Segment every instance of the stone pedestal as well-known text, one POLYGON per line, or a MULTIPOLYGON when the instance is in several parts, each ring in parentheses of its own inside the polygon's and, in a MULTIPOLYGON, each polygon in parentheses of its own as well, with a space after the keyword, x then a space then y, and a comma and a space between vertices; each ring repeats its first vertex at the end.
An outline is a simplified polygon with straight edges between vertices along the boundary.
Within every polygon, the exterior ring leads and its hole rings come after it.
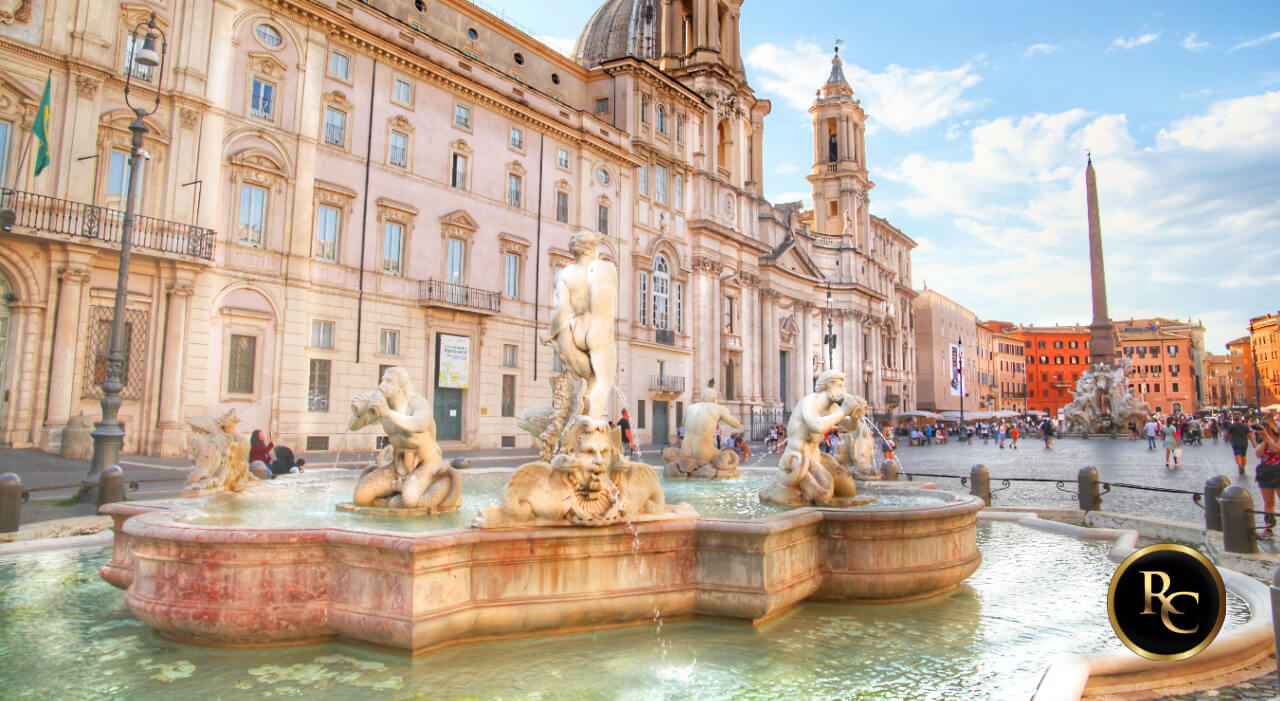
POLYGON ((66 426, 61 433, 60 457, 79 460, 90 460, 93 455, 93 439, 91 434, 94 428, 93 421, 82 415, 77 415, 69 419, 66 426))

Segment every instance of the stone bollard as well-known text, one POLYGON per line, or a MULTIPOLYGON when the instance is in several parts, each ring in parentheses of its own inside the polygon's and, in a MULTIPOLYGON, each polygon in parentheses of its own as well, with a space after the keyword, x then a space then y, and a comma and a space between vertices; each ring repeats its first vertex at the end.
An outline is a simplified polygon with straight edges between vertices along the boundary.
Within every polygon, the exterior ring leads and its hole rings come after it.
POLYGON ((899 466, 896 460, 890 459, 884 461, 881 467, 882 476, 885 481, 899 481, 899 466))
POLYGON ((19 521, 21 502, 22 486, 20 477, 13 473, 0 474, 0 533, 7 533, 19 531, 19 521))
POLYGON ((1078 505, 1081 510, 1087 512, 1100 510, 1102 505, 1100 483, 1097 468, 1092 466, 1087 466, 1080 469, 1078 476, 1078 505))
POLYGON ((1224 549, 1228 552, 1252 554, 1258 552, 1254 531, 1253 502, 1252 496, 1247 488, 1239 485, 1234 485, 1226 488, 1218 499, 1220 507, 1224 549))
POLYGON ((1221 514, 1218 499, 1226 488, 1232 485, 1230 479, 1222 475, 1214 475, 1205 482, 1204 489, 1203 504, 1205 515, 1205 526, 1207 530, 1223 531, 1221 514))
POLYGON ((970 494, 981 498, 988 507, 992 502, 990 484, 989 471, 987 467, 981 464, 976 464, 971 468, 970 481, 970 494))
POLYGON ((1272 584, 1270 588, 1273 616, 1273 633, 1277 646, 1280 647, 1280 570, 1279 568, 1274 576, 1272 584))
POLYGON ((124 472, 118 465, 109 465, 103 468, 100 479, 97 501, 98 506, 108 503, 118 502, 124 500, 124 472))

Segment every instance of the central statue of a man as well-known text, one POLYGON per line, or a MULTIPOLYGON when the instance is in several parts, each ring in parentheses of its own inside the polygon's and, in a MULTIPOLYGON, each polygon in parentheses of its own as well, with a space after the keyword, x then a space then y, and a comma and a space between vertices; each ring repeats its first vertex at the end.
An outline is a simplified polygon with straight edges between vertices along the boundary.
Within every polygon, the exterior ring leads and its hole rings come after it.
POLYGON ((571 237, 569 247, 575 261, 556 273, 550 327, 541 340, 554 347, 567 371, 585 382, 585 405, 580 413, 597 420, 603 419, 609 397, 617 379, 617 352, 614 331, 618 276, 616 267, 610 262, 599 259, 597 247, 601 237, 595 232, 578 232, 571 237))

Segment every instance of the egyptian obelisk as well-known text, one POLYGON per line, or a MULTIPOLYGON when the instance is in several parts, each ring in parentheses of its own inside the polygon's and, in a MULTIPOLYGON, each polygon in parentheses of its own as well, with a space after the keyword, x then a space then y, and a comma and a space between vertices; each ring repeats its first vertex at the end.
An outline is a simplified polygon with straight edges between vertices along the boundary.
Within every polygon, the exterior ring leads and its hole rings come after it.
POLYGON ((1117 340, 1115 330, 1108 316, 1100 221, 1095 173, 1089 154, 1085 176, 1087 196, 1089 234, 1089 243, 1093 315, 1090 331, 1090 364, 1114 365, 1117 340))

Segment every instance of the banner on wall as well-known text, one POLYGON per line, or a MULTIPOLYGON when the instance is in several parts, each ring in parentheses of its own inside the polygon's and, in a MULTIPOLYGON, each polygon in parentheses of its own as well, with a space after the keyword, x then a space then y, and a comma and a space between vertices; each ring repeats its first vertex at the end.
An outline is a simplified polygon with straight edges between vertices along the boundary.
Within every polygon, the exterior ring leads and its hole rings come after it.
POLYGON ((956 344, 950 344, 950 394, 953 396, 963 396, 964 390, 963 357, 963 347, 956 344))
POLYGON ((445 334, 439 334, 438 368, 437 387, 467 389, 469 382, 470 352, 470 338, 465 336, 458 336, 445 334))

